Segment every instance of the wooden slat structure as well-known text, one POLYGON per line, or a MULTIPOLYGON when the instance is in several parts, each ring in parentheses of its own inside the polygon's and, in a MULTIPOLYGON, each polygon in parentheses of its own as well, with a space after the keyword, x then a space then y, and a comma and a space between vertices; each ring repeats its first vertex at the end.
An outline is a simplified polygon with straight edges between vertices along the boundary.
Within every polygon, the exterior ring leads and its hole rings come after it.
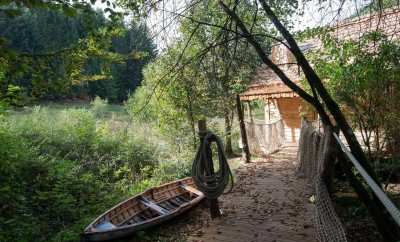
MULTIPOLYGON (((258 68, 255 76, 252 83, 247 89, 247 90, 240 95, 240 99, 243 101, 262 100, 285 98, 299 97, 298 95, 292 91, 289 87, 286 86, 272 70, 267 68, 264 64, 258 68)), ((300 79, 300 75, 292 69, 285 70, 285 74, 289 76, 293 80, 297 83, 300 79)), ((272 56, 273 60, 276 62, 278 60, 272 56)), ((275 49, 279 47, 280 46, 276 46, 275 49)))
MULTIPOLYGON (((303 113, 310 119, 314 119, 318 116, 313 112, 306 111, 312 109, 295 93, 281 81, 271 69, 261 66, 258 70, 253 82, 244 93, 240 95, 241 102, 250 102, 256 100, 262 100, 266 103, 265 108, 265 123, 275 122, 277 120, 271 120, 271 113, 277 114, 278 118, 282 119, 284 125, 285 141, 288 143, 294 143, 298 141, 300 130, 301 121, 300 114, 303 113)), ((299 84, 301 77, 297 66, 287 67, 282 68, 289 77, 296 83, 299 84)), ((272 52, 272 57, 275 62, 281 62, 278 54, 280 46, 275 46, 272 52)), ((251 115, 251 111, 248 111, 249 115, 251 115)), ((247 119, 252 120, 252 116, 247 119)))

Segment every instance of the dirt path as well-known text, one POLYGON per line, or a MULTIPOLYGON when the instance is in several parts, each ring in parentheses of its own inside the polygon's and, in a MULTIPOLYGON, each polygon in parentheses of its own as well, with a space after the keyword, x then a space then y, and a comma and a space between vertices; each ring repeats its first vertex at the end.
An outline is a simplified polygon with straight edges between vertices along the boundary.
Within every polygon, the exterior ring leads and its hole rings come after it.
POLYGON ((188 241, 197 242, 203 241, 234 242, 254 242, 258 241, 269 242, 315 242, 314 231, 312 220, 312 205, 308 200, 311 195, 309 188, 302 179, 295 176, 293 163, 296 159, 296 155, 297 147, 289 146, 267 159, 257 159, 253 163, 241 166, 236 173, 237 179, 233 192, 220 198, 221 205, 224 215, 221 219, 202 221, 203 226, 190 234, 188 241))
POLYGON ((176 242, 297 242, 315 242, 312 215, 313 204, 308 201, 311 195, 310 187, 306 185, 305 181, 295 175, 295 168, 293 164, 296 160, 297 146, 287 146, 267 159, 255 159, 252 163, 240 166, 236 171, 236 182, 233 191, 219 198, 220 206, 224 213, 223 217, 212 221, 209 216, 208 210, 203 204, 189 212, 153 230, 148 230, 144 236, 135 236, 122 242, 151 242, 155 241, 176 242))

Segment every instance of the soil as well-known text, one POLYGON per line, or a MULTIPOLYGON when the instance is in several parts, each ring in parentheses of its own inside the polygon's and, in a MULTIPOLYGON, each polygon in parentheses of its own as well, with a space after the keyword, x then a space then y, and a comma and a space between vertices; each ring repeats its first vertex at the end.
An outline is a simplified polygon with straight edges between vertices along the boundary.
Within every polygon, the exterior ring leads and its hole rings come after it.
MULTIPOLYGON (((341 220, 346 231, 347 238, 349 242, 384 242, 382 237, 379 233, 372 218, 369 215, 365 206, 360 201, 353 189, 344 181, 336 181, 335 185, 337 192, 333 195, 337 214, 341 220)), ((398 206, 400 203, 400 184, 392 184, 387 184, 387 189, 386 191, 398 206)))

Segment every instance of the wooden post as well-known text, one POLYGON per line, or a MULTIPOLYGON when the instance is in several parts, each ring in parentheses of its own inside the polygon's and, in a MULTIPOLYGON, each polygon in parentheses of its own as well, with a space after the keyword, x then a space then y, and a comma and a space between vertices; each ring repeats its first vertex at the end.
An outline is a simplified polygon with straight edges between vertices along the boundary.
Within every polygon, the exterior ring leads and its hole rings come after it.
POLYGON ((250 122, 253 123, 254 123, 254 120, 252 111, 250 103, 250 101, 248 101, 249 114, 250 122))
MULTIPOLYGON (((212 219, 216 218, 221 216, 220 210, 219 208, 218 199, 207 199, 210 210, 210 214, 212 219)), ((207 159, 211 161, 211 163, 205 162, 207 161, 202 161, 205 165, 206 175, 209 176, 213 176, 215 171, 214 170, 212 156, 212 152, 210 147, 208 147, 206 151, 207 159)), ((198 127, 199 133, 200 142, 202 145, 207 131, 206 120, 203 119, 198 121, 198 127)))
POLYGON ((251 161, 251 157, 250 153, 249 148, 247 137, 244 120, 244 115, 243 111, 242 106, 239 95, 237 95, 236 99, 236 103, 238 115, 238 118, 240 127, 242 144, 243 146, 243 150, 245 154, 245 162, 248 163, 251 161))
POLYGON ((269 123, 271 123, 271 110, 270 101, 268 98, 268 111, 269 123))
POLYGON ((282 119, 281 110, 279 107, 278 102, 278 100, 276 99, 271 99, 273 100, 272 103, 274 107, 274 109, 278 111, 278 115, 280 119, 282 119))
POLYGON ((244 101, 244 109, 246 113, 246 116, 247 120, 251 121, 249 120, 251 120, 250 107, 250 102, 246 101, 245 103, 244 101))
POLYGON ((271 117, 270 106, 270 102, 267 98, 267 102, 264 102, 264 123, 268 124, 271 123, 271 117))

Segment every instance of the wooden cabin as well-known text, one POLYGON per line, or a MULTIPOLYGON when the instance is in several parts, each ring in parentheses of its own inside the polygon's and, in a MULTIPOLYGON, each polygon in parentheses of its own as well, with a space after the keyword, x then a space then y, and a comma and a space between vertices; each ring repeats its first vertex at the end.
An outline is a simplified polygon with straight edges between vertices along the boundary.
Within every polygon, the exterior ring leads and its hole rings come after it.
MULTIPOLYGON (((298 141, 300 130, 301 117, 311 120, 316 120, 318 117, 315 111, 302 99, 282 82, 278 76, 269 68, 264 65, 257 69, 256 74, 251 84, 240 96, 241 101, 247 104, 253 101, 258 100, 265 102, 265 109, 264 122, 267 124, 273 122, 277 119, 281 119, 283 122, 285 142, 293 143, 298 141)), ((385 11, 379 14, 367 15, 340 22, 333 26, 334 30, 332 33, 337 39, 356 39, 361 37, 364 33, 376 30, 380 30, 387 35, 397 39, 400 35, 400 8, 396 7, 385 10, 385 11)), ((277 44, 272 47, 270 59, 278 65, 293 82, 300 84, 301 76, 301 72, 294 57, 288 49, 282 44, 277 44)), ((321 42, 317 39, 311 39, 298 45, 304 53, 310 50, 321 47, 321 42)), ((248 119, 253 122, 250 105, 245 105, 247 112, 248 119)))
MULTIPOLYGON (((241 101, 248 104, 252 101, 259 100, 263 100, 265 103, 265 123, 275 122, 278 119, 282 119, 284 127, 284 134, 285 142, 294 143, 298 141, 302 116, 312 120, 316 119, 317 115, 308 104, 303 101, 300 97, 284 84, 272 70, 264 66, 259 67, 254 78, 254 80, 245 92, 240 95, 241 101)), ((271 59, 276 63, 284 70, 286 75, 298 85, 301 79, 299 66, 286 63, 294 63, 294 57, 286 49, 283 45, 275 45, 272 49, 271 59)), ((245 105, 248 119, 252 120, 250 105, 245 105)))

